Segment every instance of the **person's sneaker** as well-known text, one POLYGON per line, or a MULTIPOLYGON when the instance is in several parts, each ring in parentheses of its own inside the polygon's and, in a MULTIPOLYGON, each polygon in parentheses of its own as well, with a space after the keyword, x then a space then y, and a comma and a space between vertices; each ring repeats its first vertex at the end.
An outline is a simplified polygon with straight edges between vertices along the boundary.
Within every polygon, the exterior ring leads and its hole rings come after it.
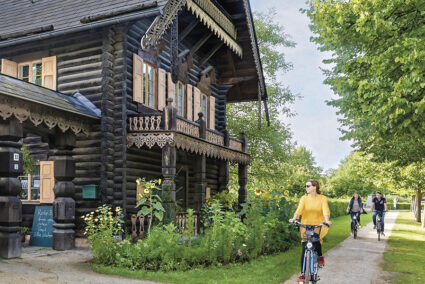
POLYGON ((376 225, 375 226, 374 224, 373 229, 376 229, 376 225))
POLYGON ((304 275, 300 275, 298 279, 298 283, 304 283, 305 279, 304 275))
POLYGON ((325 261, 323 256, 319 256, 319 267, 324 267, 325 265, 325 261))

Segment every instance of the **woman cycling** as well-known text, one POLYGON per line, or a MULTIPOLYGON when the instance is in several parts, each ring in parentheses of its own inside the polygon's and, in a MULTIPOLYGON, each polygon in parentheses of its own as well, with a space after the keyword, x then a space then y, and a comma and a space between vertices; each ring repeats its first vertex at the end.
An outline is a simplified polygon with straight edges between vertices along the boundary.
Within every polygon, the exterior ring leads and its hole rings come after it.
POLYGON ((358 193, 354 193, 354 194, 351 200, 350 201, 346 211, 347 211, 347 214, 351 213, 351 223, 353 220, 353 218, 355 215, 360 226, 360 214, 363 213, 363 206, 361 198, 358 193))
MULTIPOLYGON (((292 219, 288 221, 292 223, 299 218, 300 214, 302 216, 301 223, 309 225, 319 225, 324 222, 331 226, 331 222, 329 220, 330 215, 330 211, 328 205, 327 198, 321 194, 319 185, 318 181, 312 179, 307 181, 306 185, 306 189, 307 195, 305 195, 301 198, 297 209, 292 219)), ((323 238, 328 232, 328 228, 325 226, 323 226, 320 235, 320 241, 313 244, 319 256, 319 266, 324 266, 325 263, 322 254, 322 250, 321 245, 323 238)), ((301 267, 301 273, 303 267, 305 248, 306 250, 306 242, 302 242, 301 267)), ((304 276, 302 273, 297 282, 304 282, 304 276)))

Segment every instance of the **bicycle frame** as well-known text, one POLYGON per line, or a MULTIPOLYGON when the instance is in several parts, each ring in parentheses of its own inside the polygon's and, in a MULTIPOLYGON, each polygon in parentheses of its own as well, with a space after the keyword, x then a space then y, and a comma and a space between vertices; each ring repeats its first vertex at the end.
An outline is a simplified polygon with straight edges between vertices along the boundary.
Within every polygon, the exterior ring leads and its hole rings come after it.
POLYGON ((378 236, 378 241, 380 241, 380 238, 382 230, 382 219, 383 211, 377 211, 378 213, 376 217, 377 217, 376 222, 376 228, 378 236))
POLYGON ((298 221, 294 221, 294 225, 305 228, 305 233, 306 237, 301 236, 302 241, 306 242, 306 246, 303 263, 302 272, 305 276, 306 283, 312 282, 315 283, 318 281, 318 273, 319 267, 318 263, 319 257, 314 247, 313 242, 320 241, 320 237, 321 227, 326 224, 324 223, 320 225, 308 225, 302 224, 298 221), (311 261, 307 261, 308 258, 311 261), (319 229, 316 231, 314 230, 319 229))

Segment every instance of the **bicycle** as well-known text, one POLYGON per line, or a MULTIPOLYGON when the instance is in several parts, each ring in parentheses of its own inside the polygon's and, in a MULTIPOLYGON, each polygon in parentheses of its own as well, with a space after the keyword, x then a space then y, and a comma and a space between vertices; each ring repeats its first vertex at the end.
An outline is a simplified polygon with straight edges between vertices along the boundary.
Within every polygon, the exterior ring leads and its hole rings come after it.
POLYGON ((304 274, 305 279, 305 283, 310 283, 310 280, 314 284, 321 279, 318 278, 319 262, 319 257, 312 243, 320 241, 320 236, 321 228, 324 224, 329 227, 325 222, 320 225, 308 225, 302 224, 298 221, 294 220, 293 225, 305 228, 305 232, 300 232, 300 236, 303 242, 307 242, 304 256, 304 260, 302 270, 302 274, 304 274))
POLYGON ((383 227, 381 219, 382 217, 383 211, 378 211, 376 223, 376 228, 378 236, 378 241, 380 241, 381 235, 382 232, 383 234, 382 227, 383 227))
MULTIPOLYGON (((357 234, 359 226, 360 225, 356 215, 354 214, 351 220, 351 231, 353 235, 354 240, 355 239, 357 238, 357 234)), ((350 211, 346 214, 351 214, 351 211, 350 211)))

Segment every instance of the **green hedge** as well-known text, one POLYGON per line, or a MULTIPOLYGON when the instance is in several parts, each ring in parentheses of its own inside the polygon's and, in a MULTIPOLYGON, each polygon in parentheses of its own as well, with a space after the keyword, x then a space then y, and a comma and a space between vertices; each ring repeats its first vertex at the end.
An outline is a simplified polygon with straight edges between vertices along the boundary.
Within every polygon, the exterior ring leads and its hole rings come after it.
POLYGON ((394 206, 393 202, 391 202, 388 207, 390 208, 388 209, 395 210, 393 209, 400 210, 410 210, 410 203, 406 202, 401 203, 397 203, 397 205, 395 209, 394 206))
MULTIPOLYGON (((349 199, 338 199, 328 198, 328 204, 331 214, 331 218, 333 218, 341 216, 346 214, 346 210, 348 206, 349 202, 349 199)), ((292 200, 291 214, 293 214, 295 211, 297 207, 299 201, 297 200, 292 200)))

